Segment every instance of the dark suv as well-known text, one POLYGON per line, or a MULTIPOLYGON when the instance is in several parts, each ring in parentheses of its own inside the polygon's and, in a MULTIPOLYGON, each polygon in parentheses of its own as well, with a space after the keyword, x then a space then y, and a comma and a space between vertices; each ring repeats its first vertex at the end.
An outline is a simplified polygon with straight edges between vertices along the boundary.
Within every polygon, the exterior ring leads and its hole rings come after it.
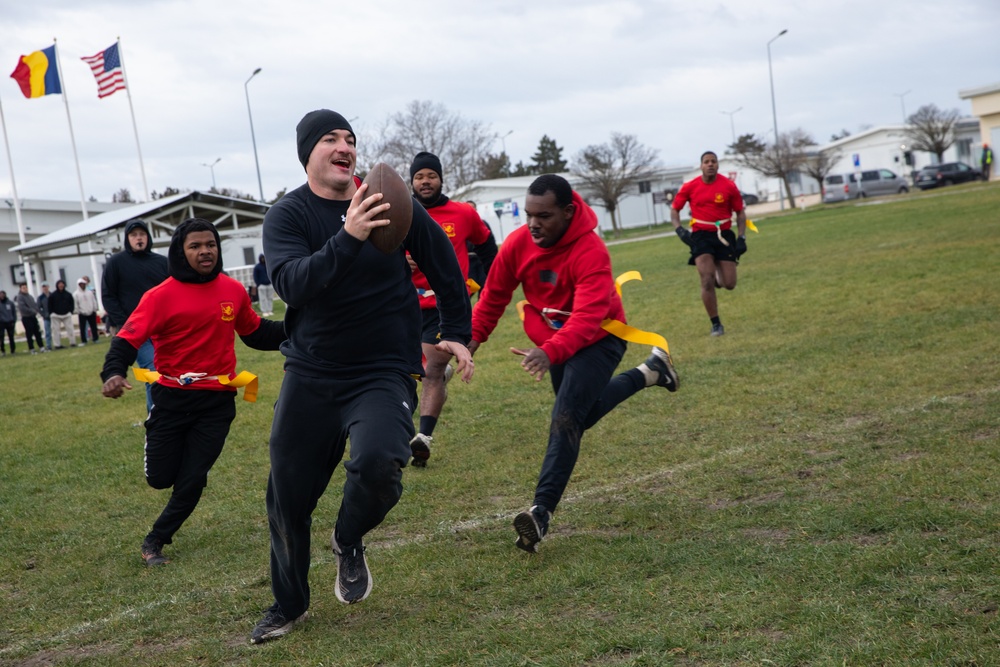
POLYGON ((983 179, 981 171, 962 162, 949 162, 925 167, 920 170, 914 178, 914 184, 922 190, 941 186, 969 182, 983 179))

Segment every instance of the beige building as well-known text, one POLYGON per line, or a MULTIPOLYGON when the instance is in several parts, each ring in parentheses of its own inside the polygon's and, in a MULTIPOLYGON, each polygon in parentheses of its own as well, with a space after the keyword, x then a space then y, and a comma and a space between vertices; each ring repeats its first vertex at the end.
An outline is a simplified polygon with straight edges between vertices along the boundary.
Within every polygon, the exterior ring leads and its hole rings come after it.
MULTIPOLYGON (((1000 143, 1000 82, 989 85, 959 91, 960 99, 970 99, 972 114, 979 118, 981 141, 987 143, 996 150, 1000 143)), ((991 180, 1000 178, 995 167, 991 173, 991 180)))

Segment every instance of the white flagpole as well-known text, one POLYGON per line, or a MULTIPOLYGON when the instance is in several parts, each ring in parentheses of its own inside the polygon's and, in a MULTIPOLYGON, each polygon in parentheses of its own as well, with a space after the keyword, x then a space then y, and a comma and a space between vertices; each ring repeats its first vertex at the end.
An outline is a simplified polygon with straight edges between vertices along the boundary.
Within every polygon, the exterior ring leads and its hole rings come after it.
POLYGON ((119 60, 122 68, 122 73, 129 104, 139 159, 142 178, 147 203, 150 200, 150 196, 146 177, 137 127, 131 95, 131 88, 128 83, 120 37, 117 38, 119 60))
POLYGON ((68 97, 65 82, 62 76, 62 69, 55 37, 53 38, 54 44, 54 50, 56 55, 58 74, 60 80, 61 92, 65 105, 69 127, 72 148, 76 167, 77 179, 81 197, 80 201, 84 220, 88 219, 88 212, 86 206, 85 194, 83 186, 82 179, 73 129, 68 102, 68 97))
MULTIPOLYGON (((23 245, 26 241, 25 233, 17 191, 12 159, 8 137, 2 105, 0 101, 0 125, 2 129, 7 156, 10 175, 16 222, 19 236, 19 243, 23 245)), ((23 266, 26 280, 31 294, 35 294, 33 278, 32 277, 30 264, 27 260, 23 260, 23 266)))

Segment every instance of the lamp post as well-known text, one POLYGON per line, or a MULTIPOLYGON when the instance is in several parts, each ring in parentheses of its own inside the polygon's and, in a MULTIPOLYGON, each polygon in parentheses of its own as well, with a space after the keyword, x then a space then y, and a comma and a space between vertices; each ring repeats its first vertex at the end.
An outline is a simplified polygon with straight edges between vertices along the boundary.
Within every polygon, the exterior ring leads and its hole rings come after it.
POLYGON ((509 177, 510 173, 510 161, 509 157, 506 152, 505 141, 506 137, 512 134, 513 130, 509 130, 506 134, 496 137, 501 140, 502 144, 502 154, 508 161, 508 167, 506 171, 505 177, 509 177))
MULTIPOLYGON (((787 29, 783 29, 779 34, 767 42, 768 63, 769 69, 770 87, 775 140, 775 147, 777 151, 779 137, 778 130, 773 79, 773 74, 770 45, 783 35, 787 33, 787 29)), ((782 186, 779 180, 779 197, 781 205, 781 210, 784 210, 784 197, 782 194, 782 186)))
POLYGON ((736 113, 742 110, 742 107, 740 107, 735 110, 731 111, 721 111, 722 114, 729 115, 731 123, 732 137, 734 146, 736 143, 736 138, 734 122, 733 117, 736 113))
POLYGON ((893 95, 900 98, 901 109, 902 115, 903 124, 906 125, 906 117, 904 99, 906 95, 913 91, 912 90, 908 90, 902 93, 896 94, 894 93, 893 95))
POLYGON ((214 174, 214 167, 220 160, 221 162, 221 157, 220 157, 210 164, 208 163, 202 163, 202 166, 208 167, 211 171, 212 182, 212 186, 213 190, 216 190, 216 182, 214 174))
POLYGON ((263 191, 258 157, 254 131, 252 117, 248 88, 248 84, 255 76, 261 72, 261 68, 257 67, 244 84, 252 139, 260 196, 260 201, 264 203, 264 195, 263 191))

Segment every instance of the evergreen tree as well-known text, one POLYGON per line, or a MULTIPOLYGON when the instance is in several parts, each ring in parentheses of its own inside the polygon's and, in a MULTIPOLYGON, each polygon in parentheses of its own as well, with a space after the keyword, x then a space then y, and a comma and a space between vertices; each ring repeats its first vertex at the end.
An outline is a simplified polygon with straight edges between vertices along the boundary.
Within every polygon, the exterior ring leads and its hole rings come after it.
POLYGON ((530 173, 534 174, 557 173, 565 172, 567 169, 567 162, 562 156, 563 147, 558 146, 555 140, 544 134, 539 143, 537 151, 532 157, 533 164, 529 166, 530 173))

